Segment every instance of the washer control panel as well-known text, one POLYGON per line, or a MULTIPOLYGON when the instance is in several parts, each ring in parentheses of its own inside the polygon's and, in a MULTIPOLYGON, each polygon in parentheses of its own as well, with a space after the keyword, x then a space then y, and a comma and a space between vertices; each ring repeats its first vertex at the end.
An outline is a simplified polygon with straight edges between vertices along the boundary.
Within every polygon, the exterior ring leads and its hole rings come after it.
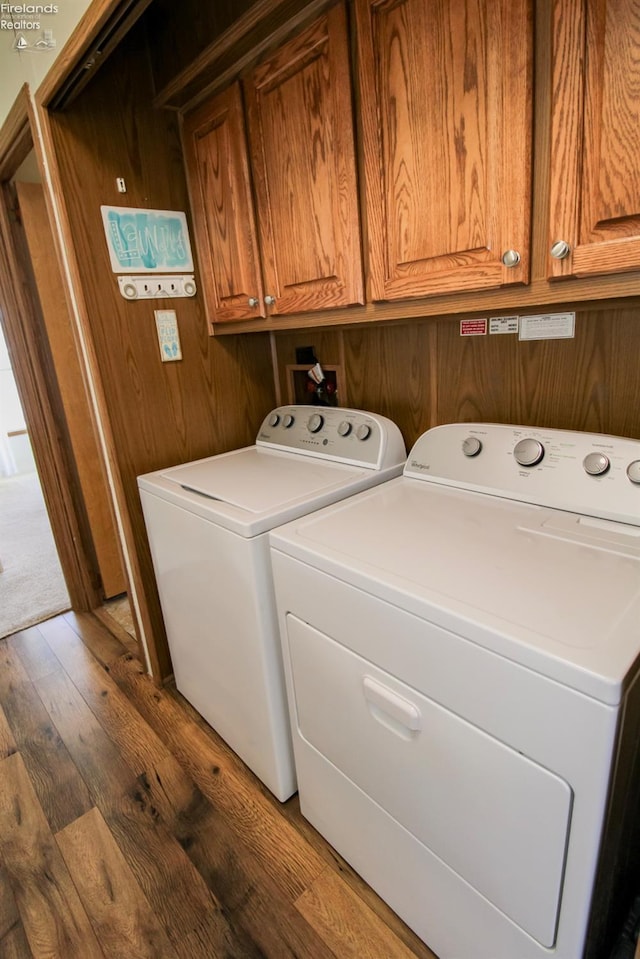
POLYGON ((640 440, 577 431, 549 430, 507 425, 469 423, 465 424, 449 424, 429 430, 418 439, 409 454, 404 472, 406 476, 463 488, 640 526, 640 440))
POLYGON ((296 452, 374 469, 381 469, 405 463, 406 458, 405 445, 397 425, 387 418, 364 411, 334 407, 317 407, 301 405, 279 407, 273 410, 265 417, 257 436, 256 445, 291 452, 296 452))

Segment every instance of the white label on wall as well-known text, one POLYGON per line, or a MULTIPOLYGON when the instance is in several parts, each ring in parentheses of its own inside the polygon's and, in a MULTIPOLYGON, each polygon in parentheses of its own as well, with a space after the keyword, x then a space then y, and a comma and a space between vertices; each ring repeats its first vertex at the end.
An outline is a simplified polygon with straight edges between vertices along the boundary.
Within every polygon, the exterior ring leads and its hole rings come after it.
POLYGON ((519 332, 519 316, 515 315, 514 316, 492 317, 489 320, 489 334, 514 334, 519 332))
POLYGON ((575 312, 568 313, 558 313, 524 316, 520 316, 520 323, 519 340, 525 340, 571 338, 575 336, 575 312))
POLYGON ((177 323, 176 312, 172 310, 156 310, 154 312, 162 362, 168 362, 182 359, 178 328, 177 323))

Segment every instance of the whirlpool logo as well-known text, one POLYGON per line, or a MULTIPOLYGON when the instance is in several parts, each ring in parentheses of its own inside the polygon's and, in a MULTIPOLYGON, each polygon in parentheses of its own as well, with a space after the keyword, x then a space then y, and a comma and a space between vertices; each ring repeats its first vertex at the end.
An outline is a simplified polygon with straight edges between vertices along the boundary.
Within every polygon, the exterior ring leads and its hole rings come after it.
POLYGON ((412 468, 425 471, 430 469, 430 464, 425 464, 413 459, 410 464, 412 468))

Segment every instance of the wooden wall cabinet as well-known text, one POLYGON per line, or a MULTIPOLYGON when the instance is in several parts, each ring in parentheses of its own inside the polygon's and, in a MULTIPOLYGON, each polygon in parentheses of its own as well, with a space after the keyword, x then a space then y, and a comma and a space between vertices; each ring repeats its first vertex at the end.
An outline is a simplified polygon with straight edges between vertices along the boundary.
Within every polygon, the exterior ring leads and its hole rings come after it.
POLYGON ((242 97, 239 83, 235 84, 186 117, 182 129, 183 148, 203 285, 211 322, 229 322, 265 316, 257 237, 250 181, 242 97))
POLYGON ((247 152, 240 88, 237 84, 184 119, 183 138, 198 248, 202 264, 203 280, 212 324, 265 316, 329 309, 364 302, 346 13, 343 5, 337 5, 252 70, 244 82, 250 156, 247 152), (255 209, 251 200, 251 183, 254 191, 255 209))
POLYGON ((554 0, 552 33, 553 51, 553 82, 550 175, 550 209, 547 265, 549 278, 582 277, 640 269, 640 57, 640 6, 636 0, 554 0))
POLYGON ((455 0, 355 0, 368 238, 369 296, 373 301, 494 288, 528 281, 530 260, 532 48, 533 34, 530 0, 475 0, 463 4, 455 0))

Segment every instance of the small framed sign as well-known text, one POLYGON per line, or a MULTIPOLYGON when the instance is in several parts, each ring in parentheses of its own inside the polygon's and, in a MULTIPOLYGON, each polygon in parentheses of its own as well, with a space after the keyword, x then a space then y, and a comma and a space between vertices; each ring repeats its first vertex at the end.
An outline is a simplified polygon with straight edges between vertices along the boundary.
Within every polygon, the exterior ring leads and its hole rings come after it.
POLYGON ((113 273, 188 273, 193 271, 193 261, 186 218, 184 212, 101 206, 102 217, 113 273))
POLYGON ((172 310, 155 310, 154 312, 162 362, 176 361, 182 359, 181 347, 177 322, 176 312, 172 310))

